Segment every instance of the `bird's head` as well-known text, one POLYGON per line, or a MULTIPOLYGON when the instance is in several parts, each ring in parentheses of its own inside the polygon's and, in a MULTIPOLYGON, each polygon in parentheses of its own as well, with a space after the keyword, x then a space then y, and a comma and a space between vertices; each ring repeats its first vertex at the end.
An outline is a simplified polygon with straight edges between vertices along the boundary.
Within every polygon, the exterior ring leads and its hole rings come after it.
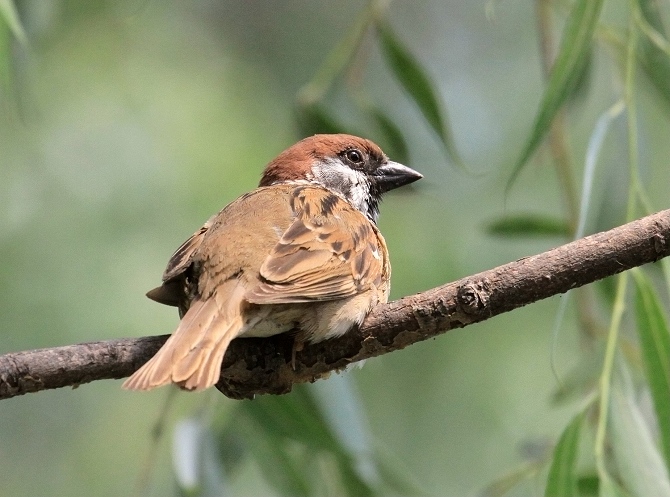
POLYGON ((388 159, 379 146, 369 140, 346 134, 320 134, 303 139, 283 152, 267 165, 262 176, 259 186, 267 186, 289 182, 306 182, 313 183, 328 189, 340 195, 372 221, 376 223, 379 215, 379 203, 383 194, 393 189, 409 184, 422 178, 421 174, 408 167, 388 159))

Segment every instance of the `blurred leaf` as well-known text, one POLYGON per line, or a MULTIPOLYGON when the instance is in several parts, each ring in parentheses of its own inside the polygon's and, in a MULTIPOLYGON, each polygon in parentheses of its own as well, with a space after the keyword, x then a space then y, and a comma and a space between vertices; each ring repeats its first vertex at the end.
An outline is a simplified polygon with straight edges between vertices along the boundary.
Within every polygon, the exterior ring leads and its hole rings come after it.
POLYGON ((604 479, 599 479, 599 486, 598 484, 599 492, 598 497, 630 497, 630 494, 624 491, 619 484, 610 478, 604 479))
POLYGON ((177 483, 183 495, 190 496, 211 496, 225 494, 225 483, 222 471, 222 466, 218 455, 216 441, 210 429, 202 423, 201 419, 189 418, 179 422, 175 428, 173 446, 173 463, 177 483))
POLYGON ((389 460, 388 456, 381 454, 377 454, 376 461, 376 466, 383 483, 395 494, 404 495, 421 495, 425 493, 416 483, 412 481, 406 470, 404 470, 396 464, 389 460))
POLYGON ((521 214, 519 215, 509 215, 489 223, 486 228, 487 233, 495 235, 500 235, 509 237, 516 236, 529 236, 533 237, 558 236, 571 236, 571 231, 569 225, 566 221, 558 218, 547 216, 528 214, 521 214))
POLYGON ((612 448, 621 480, 632 495, 641 497, 652 496, 665 496, 670 495, 670 482, 667 470, 657 449, 648 425, 633 398, 632 387, 626 394, 621 386, 615 384, 612 389, 611 406, 611 440, 612 448))
POLYGON ((358 50, 373 19, 377 14, 375 5, 371 2, 360 14, 356 16, 350 24, 350 29, 339 37, 339 42, 328 55, 324 58, 322 63, 310 81, 298 91, 298 100, 302 106, 315 104, 322 100, 330 87, 334 84, 338 75, 348 66, 358 50))
POLYGON ((595 287, 598 293, 606 302, 610 306, 614 303, 616 291, 616 277, 609 277, 595 282, 595 287))
POLYGON ((585 235, 587 219, 591 201, 593 197, 592 192, 592 187, 594 180, 596 167, 606 134, 611 124, 618 116, 622 114, 625 108, 625 104, 623 100, 619 100, 608 109, 600 115, 592 132, 587 147, 583 174, 578 223, 574 233, 574 238, 581 238, 585 235))
POLYGON ((565 25, 559 51, 551 71, 547 87, 534 122, 532 130, 524 148, 514 166, 508 184, 512 184, 523 167, 546 135, 557 112, 574 89, 587 63, 594 31, 601 11, 603 0, 575 0, 565 25))
POLYGON ((586 475, 580 476, 577 480, 577 487, 578 491, 577 495, 581 497, 597 497, 599 494, 599 477, 595 474, 590 475, 586 475))
POLYGON ((577 478, 575 472, 581 426, 584 418, 584 412, 579 412, 568 425, 561 436, 554 452, 545 490, 545 497, 570 497, 576 495, 577 489, 577 478))
POLYGON ((501 497, 505 495, 519 484, 532 478, 537 474, 540 468, 536 460, 531 462, 527 462, 497 478, 484 488, 479 495, 482 497, 501 497))
POLYGON ((374 496, 378 493, 365 481, 360 476, 349 458, 343 458, 338 458, 338 463, 342 476, 341 480, 349 496, 356 497, 374 496))
POLYGON ((561 378, 558 386, 552 394, 551 401, 556 404, 563 404, 572 400, 593 394, 598 382, 601 372, 601 367, 604 354, 604 347, 599 347, 587 354, 582 354, 576 364, 569 370, 565 376, 561 378))
POLYGON ((332 375, 328 381, 320 382, 312 386, 309 391, 313 395, 315 402, 328 426, 340 444, 347 452, 354 463, 354 468, 359 477, 371 484, 378 483, 379 479, 376 468, 376 464, 373 458, 372 437, 368 423, 367 415, 363 407, 362 403, 349 375, 332 375))
POLYGON ((200 470, 203 490, 201 495, 204 497, 216 497, 229 494, 223 470, 223 466, 219 454, 217 441, 212 431, 208 428, 205 432, 202 441, 201 455, 202 464, 200 470))
POLYGON ((388 24, 379 21, 376 25, 383 54, 387 63, 400 84, 414 101, 430 126, 437 134, 441 140, 449 157, 458 165, 463 165, 458 155, 446 114, 441 108, 438 98, 429 77, 415 58, 399 40, 388 24))
POLYGON ((274 396, 268 396, 257 399, 252 402, 243 402, 242 410, 255 421, 267 433, 297 441, 312 447, 325 450, 344 451, 332 434, 309 394, 303 387, 294 389, 290 395, 274 396))
POLYGON ((246 446, 238 433, 228 430, 221 433, 218 444, 222 465, 227 474, 233 473, 241 464, 244 460, 244 457, 247 455, 246 446))
POLYGON ((544 464, 550 457, 554 449, 553 441, 548 437, 533 437, 527 436, 526 438, 517 443, 517 450, 522 457, 526 460, 538 462, 544 464))
POLYGON ((11 52, 12 36, 10 30, 6 23, 0 22, 0 114, 6 117, 10 114, 12 109, 11 105, 15 99, 14 92, 13 73, 11 52))
POLYGON ((612 25, 600 24, 596 29, 598 41, 607 47, 611 50, 612 60, 620 70, 622 73, 626 65, 628 39, 627 41, 628 32, 621 27, 616 27, 612 25))
MULTIPOLYGON (((635 10, 635 18, 637 25, 647 39, 652 43, 668 57, 670 57, 670 43, 662 33, 652 26, 642 14, 641 10, 635 10)), ((658 21, 658 26, 661 30, 663 27, 662 20, 659 16, 658 21)), ((660 14, 660 12, 656 12, 656 14, 660 14)))
POLYGON ((549 454, 551 450, 550 441, 543 439, 525 439, 519 446, 519 451, 525 461, 518 466, 505 473, 488 484, 479 494, 482 497, 501 497, 507 494, 514 488, 526 481, 536 477, 546 464, 549 454))
POLYGON ((665 458, 666 466, 670 473, 670 332, 665 314, 657 294, 647 276, 637 268, 633 273, 636 289, 636 312, 637 326, 645 373, 651 393, 656 413, 660 434, 662 451, 665 458))
MULTIPOLYGON (((640 46, 642 54, 642 66, 646 73, 661 96, 670 104, 670 58, 653 40, 646 36, 640 40, 640 46)), ((658 34, 667 42, 665 29, 663 23, 660 11, 660 3, 656 0, 637 0, 640 12, 645 22, 658 34)))
POLYGON ((665 258, 660 261, 661 267, 665 280, 666 289, 669 293, 670 291, 670 258, 665 258))
POLYGON ((593 46, 590 44, 585 55, 585 59, 579 68, 579 71, 575 77, 574 85, 572 89, 568 94, 566 101, 573 107, 583 101, 588 94, 592 78, 593 68, 593 46))
POLYGON ((180 488, 188 495, 198 495, 200 492, 200 477, 199 473, 200 461, 199 453, 200 445, 200 439, 202 435, 203 428, 201 424, 195 420, 190 418, 181 421, 176 425, 173 438, 173 466, 175 470, 175 477, 180 488))
POLYGON ((298 104, 296 111, 296 117, 300 133, 304 137, 316 134, 327 134, 346 133, 345 127, 339 123, 322 105, 315 103, 305 105, 298 104))
POLYGON ((293 457, 289 448, 300 444, 302 451, 315 456, 321 453, 331 453, 339 470, 339 482, 347 495, 358 496, 373 495, 374 491, 359 475, 355 465, 356 459, 339 440, 334 436, 306 386, 297 386, 290 395, 265 397, 249 402, 242 403, 241 411, 250 420, 254 427, 252 438, 255 446, 250 448, 256 457, 258 451, 267 451, 270 444, 278 454, 265 456, 257 461, 267 475, 269 481, 287 495, 291 494, 290 489, 308 491, 312 486, 309 481, 314 481, 315 475, 305 470, 303 462, 297 457, 293 457), (275 465, 285 467, 287 472, 284 482, 276 470, 275 465))
POLYGON ((248 418, 236 419, 236 426, 245 430, 245 440, 250 451, 253 455, 255 461, 269 484, 282 495, 289 496, 308 496, 313 494, 313 490, 310 484, 308 476, 303 465, 288 452, 285 442, 280 434, 272 430, 266 430, 264 425, 259 425, 256 418, 248 418))
POLYGON ((383 136, 378 142, 382 148, 392 160, 405 164, 407 164, 409 157, 407 144, 402 133, 393 120, 388 117, 382 110, 374 106, 369 110, 383 136))
POLYGON ((0 17, 9 28, 14 36, 23 46, 27 46, 28 42, 25 32, 18 15, 14 2, 11 0, 0 0, 0 17))

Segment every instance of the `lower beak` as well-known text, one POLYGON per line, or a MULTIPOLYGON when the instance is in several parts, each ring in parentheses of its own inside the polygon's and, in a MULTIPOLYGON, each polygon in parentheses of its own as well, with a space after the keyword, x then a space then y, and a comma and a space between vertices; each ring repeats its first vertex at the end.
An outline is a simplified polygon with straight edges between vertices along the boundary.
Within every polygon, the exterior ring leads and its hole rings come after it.
POLYGON ((423 175, 416 171, 397 162, 389 161, 387 163, 377 168, 375 172, 375 177, 378 187, 381 191, 383 193, 414 182, 424 177, 423 175))

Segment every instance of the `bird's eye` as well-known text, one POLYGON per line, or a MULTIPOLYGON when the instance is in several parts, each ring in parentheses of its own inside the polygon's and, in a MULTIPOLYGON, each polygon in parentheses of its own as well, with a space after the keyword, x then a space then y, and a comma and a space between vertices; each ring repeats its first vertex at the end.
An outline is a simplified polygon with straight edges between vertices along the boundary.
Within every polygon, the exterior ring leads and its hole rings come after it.
POLYGON ((351 162, 355 164, 361 164, 363 161, 363 156, 362 154, 359 150, 355 149, 351 149, 353 150, 348 150, 345 154, 346 158, 351 162))

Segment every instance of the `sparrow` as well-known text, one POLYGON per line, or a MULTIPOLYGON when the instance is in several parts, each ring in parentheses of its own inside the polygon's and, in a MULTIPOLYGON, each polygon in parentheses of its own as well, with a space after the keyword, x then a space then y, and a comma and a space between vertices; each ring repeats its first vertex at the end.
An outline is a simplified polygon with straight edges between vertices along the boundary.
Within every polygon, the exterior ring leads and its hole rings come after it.
POLYGON ((316 342, 339 336, 361 323, 373 307, 388 300, 391 270, 386 243, 377 226, 380 200, 384 193, 422 178, 421 174, 406 166, 389 160, 379 147, 371 141, 346 134, 313 135, 290 147, 268 164, 256 189, 239 197, 211 218, 174 252, 162 277, 162 285, 148 292, 148 298, 165 305, 178 307, 181 320, 175 331, 156 354, 123 383, 123 388, 146 391, 172 382, 185 390, 202 390, 217 384, 224 355, 230 342, 237 337, 265 337, 288 332, 295 332, 294 353, 306 342, 316 342))

